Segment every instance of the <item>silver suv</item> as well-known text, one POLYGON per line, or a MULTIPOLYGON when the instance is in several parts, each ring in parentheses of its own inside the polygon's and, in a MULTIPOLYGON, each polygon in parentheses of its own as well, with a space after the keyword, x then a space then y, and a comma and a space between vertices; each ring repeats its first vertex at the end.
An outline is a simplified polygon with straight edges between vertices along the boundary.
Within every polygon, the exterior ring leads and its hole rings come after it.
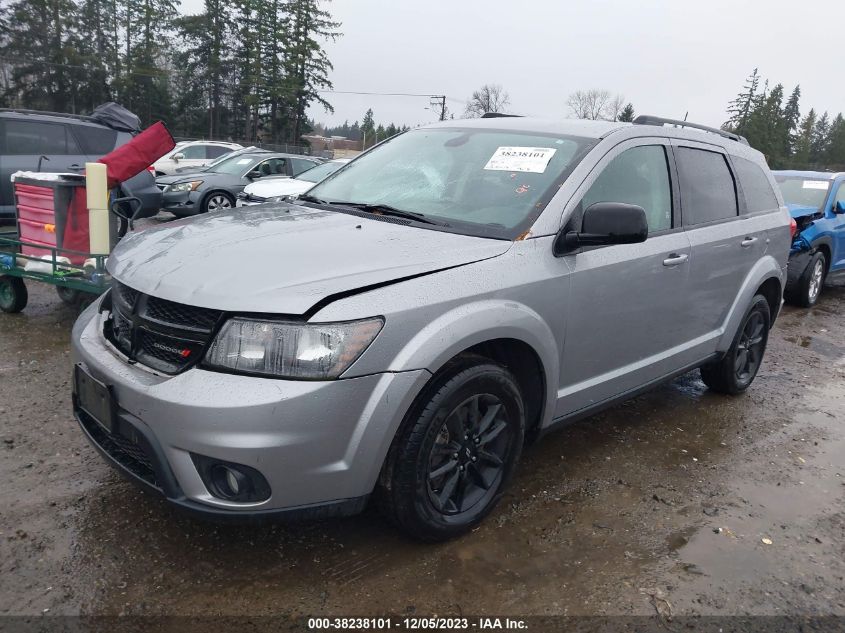
POLYGON ((351 162, 294 203, 228 210, 135 233, 123 240, 107 263, 115 282, 112 291, 82 314, 73 331, 75 413, 87 437, 115 467, 181 508, 219 519, 338 516, 358 512, 374 497, 397 526, 423 540, 447 539, 474 527, 494 508, 514 471, 524 443, 571 419, 585 416, 695 367, 712 390, 736 395, 748 388, 760 367, 770 327, 781 305, 790 240, 790 219, 762 155, 728 132, 643 116, 633 124, 500 118, 446 122, 400 134, 351 162))

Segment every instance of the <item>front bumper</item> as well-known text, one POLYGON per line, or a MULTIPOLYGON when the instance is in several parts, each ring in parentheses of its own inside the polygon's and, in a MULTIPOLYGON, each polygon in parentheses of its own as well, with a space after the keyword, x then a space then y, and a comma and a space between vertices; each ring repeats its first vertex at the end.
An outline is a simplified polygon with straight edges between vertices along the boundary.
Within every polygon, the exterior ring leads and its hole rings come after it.
POLYGON ((180 192, 163 191, 161 205, 163 209, 178 215, 191 215, 199 213, 203 195, 200 191, 180 192))
POLYGON ((128 363, 102 337, 98 301, 80 316, 72 335, 72 359, 94 378, 110 386, 117 405, 116 425, 110 434, 74 404, 75 414, 86 436, 111 464, 136 483, 163 496, 181 508, 215 519, 248 520, 265 517, 319 517, 354 513, 361 510, 375 484, 385 456, 401 419, 430 375, 426 370, 381 374, 331 381, 290 381, 232 375, 195 368, 174 376, 164 376, 128 363), (269 499, 256 503, 238 503, 219 499, 209 492, 191 458, 193 454, 249 466, 261 472, 271 487, 269 499))

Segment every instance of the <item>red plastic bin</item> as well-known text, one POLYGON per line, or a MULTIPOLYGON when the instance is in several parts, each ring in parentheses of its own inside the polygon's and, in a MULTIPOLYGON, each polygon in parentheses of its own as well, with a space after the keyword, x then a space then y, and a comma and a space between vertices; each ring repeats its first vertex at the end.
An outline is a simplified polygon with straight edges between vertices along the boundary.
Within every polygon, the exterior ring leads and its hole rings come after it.
POLYGON ((15 180, 14 186, 18 227, 21 241, 34 243, 20 247, 23 254, 39 257, 50 254, 49 250, 38 247, 42 245, 59 249, 58 256, 68 258, 73 264, 80 265, 84 263, 89 246, 88 212, 83 179, 70 176, 43 180, 36 177, 20 177, 15 180), (79 251, 84 254, 64 253, 65 249, 69 251, 79 251))

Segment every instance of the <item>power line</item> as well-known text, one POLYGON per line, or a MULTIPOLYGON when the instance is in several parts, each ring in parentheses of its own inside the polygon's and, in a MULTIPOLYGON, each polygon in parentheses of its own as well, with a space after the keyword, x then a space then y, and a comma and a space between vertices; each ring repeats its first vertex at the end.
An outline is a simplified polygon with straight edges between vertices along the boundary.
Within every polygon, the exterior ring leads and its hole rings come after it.
MULTIPOLYGON (((321 94, 346 94, 372 96, 389 96, 445 99, 459 103, 466 103, 457 99, 429 93, 376 92, 366 91, 351 91, 327 89, 314 91, 321 94)), ((89 71, 106 71, 104 67, 96 68, 80 65, 4 56, 0 56, 0 60, 13 64, 31 64, 89 71)), ((183 70, 157 69, 151 72, 145 72, 134 70, 123 71, 122 75, 156 78, 177 74, 183 70)), ((242 81, 241 84, 256 88, 271 86, 266 83, 246 82, 242 81)))

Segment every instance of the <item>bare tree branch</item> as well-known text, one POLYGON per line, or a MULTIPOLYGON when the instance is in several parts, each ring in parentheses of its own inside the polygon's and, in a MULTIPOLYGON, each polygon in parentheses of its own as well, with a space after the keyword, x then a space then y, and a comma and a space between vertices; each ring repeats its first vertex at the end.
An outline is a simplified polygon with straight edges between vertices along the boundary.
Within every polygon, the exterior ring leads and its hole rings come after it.
POLYGON ((579 90, 571 94, 567 100, 567 105, 572 116, 582 119, 615 121, 624 107, 624 97, 620 95, 614 95, 606 90, 592 89, 584 91, 579 90))
POLYGON ((468 101, 464 115, 467 118, 477 118, 488 112, 504 112, 506 108, 510 103, 509 95, 500 84, 486 84, 474 92, 468 101))

